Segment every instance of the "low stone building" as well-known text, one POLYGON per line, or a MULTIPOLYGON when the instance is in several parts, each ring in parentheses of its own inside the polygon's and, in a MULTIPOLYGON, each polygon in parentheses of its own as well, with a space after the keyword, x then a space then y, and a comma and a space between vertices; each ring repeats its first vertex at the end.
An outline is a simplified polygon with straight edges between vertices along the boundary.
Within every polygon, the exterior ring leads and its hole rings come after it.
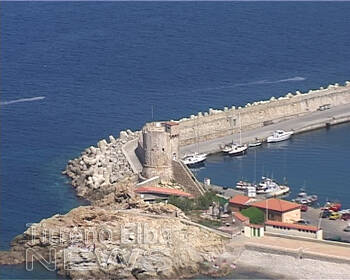
POLYGON ((315 226, 307 225, 302 225, 296 224, 286 223, 275 221, 269 221, 269 220, 265 222, 265 231, 268 233, 282 234, 287 235, 291 235, 300 237, 304 237, 313 238, 321 240, 323 239, 323 230, 315 226))

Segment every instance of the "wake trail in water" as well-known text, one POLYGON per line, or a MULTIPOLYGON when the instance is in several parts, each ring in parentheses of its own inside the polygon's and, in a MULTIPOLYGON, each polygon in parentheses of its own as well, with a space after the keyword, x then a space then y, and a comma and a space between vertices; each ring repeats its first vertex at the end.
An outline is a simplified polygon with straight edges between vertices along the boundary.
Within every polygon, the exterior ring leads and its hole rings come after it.
POLYGON ((26 102, 30 102, 42 100, 46 98, 45 96, 37 96, 39 97, 24 98, 13 100, 0 102, 0 105, 8 105, 17 103, 26 102))
POLYGON ((262 80, 244 83, 240 83, 223 86, 207 88, 192 90, 191 92, 209 91, 214 90, 225 89, 238 87, 245 86, 256 85, 273 84, 289 82, 294 82, 303 81, 307 79, 303 77, 296 76, 296 77, 289 78, 272 81, 266 80, 262 80))

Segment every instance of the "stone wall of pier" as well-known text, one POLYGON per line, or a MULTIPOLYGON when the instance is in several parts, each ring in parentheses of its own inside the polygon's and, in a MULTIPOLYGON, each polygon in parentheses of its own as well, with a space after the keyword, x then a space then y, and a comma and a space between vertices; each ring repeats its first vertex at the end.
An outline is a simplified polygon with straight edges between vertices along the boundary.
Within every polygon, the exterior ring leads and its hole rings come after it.
POLYGON ((179 136, 180 146, 183 146, 195 143, 196 141, 201 142, 233 134, 238 133, 241 125, 243 131, 244 131, 264 126, 310 113, 318 110, 321 105, 330 104, 331 107, 348 103, 350 103, 350 82, 348 81, 343 85, 336 84, 330 85, 326 88, 321 88, 317 90, 311 90, 305 93, 298 92, 294 93, 289 93, 284 96, 276 98, 272 96, 269 100, 249 103, 242 107, 237 108, 233 106, 230 108, 226 107, 222 110, 209 109, 209 112, 204 113, 200 112, 196 115, 191 115, 190 118, 184 118, 178 121, 179 125, 179 136))

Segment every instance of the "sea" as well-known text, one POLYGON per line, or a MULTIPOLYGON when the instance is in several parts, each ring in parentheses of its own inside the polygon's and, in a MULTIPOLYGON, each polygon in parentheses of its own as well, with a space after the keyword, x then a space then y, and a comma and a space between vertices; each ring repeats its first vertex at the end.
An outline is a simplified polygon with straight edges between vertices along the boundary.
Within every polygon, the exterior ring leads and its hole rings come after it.
MULTIPOLYGON (((0 108, 1 131, 0 150, 1 177, 0 250, 8 249, 12 239, 23 232, 29 224, 59 213, 63 214, 80 205, 85 205, 86 201, 78 199, 67 178, 60 174, 68 160, 78 156, 83 149, 110 135, 118 136, 122 129, 138 130, 147 121, 177 119, 211 108, 245 104, 296 91, 306 91, 337 82, 341 84, 350 79, 350 3, 341 2, 33 2, 2 2, 0 6, 1 26, 1 85, 0 108)), ((218 155, 210 156, 205 168, 197 171, 199 179, 209 178, 218 185, 234 186, 234 182, 241 178, 252 180, 263 175, 281 180, 287 178, 294 196, 301 187, 320 196, 320 200, 337 199, 350 209, 350 124, 345 124, 294 136, 291 141, 250 150, 247 156, 240 158, 228 158, 218 155)), ((57 279, 57 275, 37 265, 32 272, 21 266, 1 266, 1 279, 57 279)))

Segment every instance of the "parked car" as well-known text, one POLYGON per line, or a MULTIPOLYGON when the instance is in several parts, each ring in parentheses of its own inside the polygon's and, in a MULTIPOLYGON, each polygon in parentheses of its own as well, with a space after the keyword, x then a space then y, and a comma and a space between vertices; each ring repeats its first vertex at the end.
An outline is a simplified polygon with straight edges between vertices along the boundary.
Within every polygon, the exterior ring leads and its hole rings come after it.
POLYGON ((298 224, 304 225, 308 225, 311 223, 309 221, 302 219, 296 222, 298 224))
POLYGON ((324 210, 321 214, 321 218, 329 218, 329 217, 333 212, 329 210, 324 210))
POLYGON ((329 210, 336 212, 338 212, 341 208, 341 204, 339 203, 333 203, 329 208, 329 210))
POLYGON ((341 218, 346 221, 349 220, 350 220, 350 213, 344 213, 346 214, 342 214, 341 218))
POLYGON ((340 218, 341 218, 341 214, 337 212, 333 212, 329 217, 330 220, 336 220, 340 218))
POLYGON ((304 204, 302 205, 301 206, 301 211, 306 212, 308 210, 308 206, 304 204))
POLYGON ((350 232, 350 225, 348 225, 348 226, 344 228, 345 233, 346 232, 350 232))

